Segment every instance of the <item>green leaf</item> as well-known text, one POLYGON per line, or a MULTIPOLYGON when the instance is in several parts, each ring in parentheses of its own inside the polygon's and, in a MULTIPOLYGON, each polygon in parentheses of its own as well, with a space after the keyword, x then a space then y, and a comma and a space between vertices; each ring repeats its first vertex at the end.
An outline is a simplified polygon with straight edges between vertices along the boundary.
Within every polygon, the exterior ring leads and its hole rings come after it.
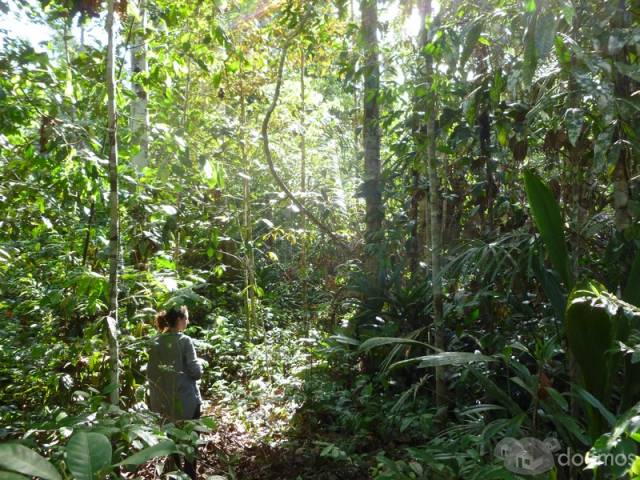
POLYGON ((557 319, 563 322, 566 308, 567 294, 566 290, 563 288, 557 276, 547 269, 545 268, 542 257, 541 255, 536 254, 532 261, 532 268, 536 277, 542 286, 544 291, 552 306, 557 319))
POLYGON ((477 43, 483 28, 483 23, 479 20, 473 23, 470 27, 465 36, 465 40, 464 47, 461 54, 460 59, 460 70, 462 70, 474 49, 477 43))
POLYGON ((636 256, 623 293, 623 300, 635 306, 640 307, 640 251, 636 256))
POLYGON ((505 391, 486 375, 474 368, 469 368, 470 372, 480 384, 486 390, 488 395, 508 410, 513 417, 515 417, 523 413, 520 407, 505 391))
POLYGON ((638 70, 637 65, 630 65, 620 62, 615 62, 615 66, 618 71, 624 75, 627 76, 636 82, 640 82, 640 73, 638 70))
POLYGON ((573 19, 575 15, 575 9, 570 3, 566 2, 562 2, 561 6, 562 14, 565 20, 568 25, 572 25, 573 19))
POLYGON ((550 8, 549 11, 538 17, 535 29, 535 39, 537 55, 538 59, 543 59, 547 56, 553 45, 556 32, 557 24, 553 11, 550 8))
POLYGON ((153 458, 170 455, 178 452, 175 444, 172 440, 168 439, 158 443, 158 444, 148 447, 134 454, 122 461, 116 464, 116 466, 123 465, 139 465, 153 458))
POLYGON ((608 410, 601 402, 590 393, 582 388, 574 384, 573 389, 577 394, 580 398, 587 402, 588 404, 597 409, 610 426, 611 427, 615 426, 616 419, 615 415, 608 410))
POLYGON ((435 354, 420 356, 396 362, 390 366, 391 369, 397 367, 419 362, 418 368, 427 368, 445 366, 450 366, 466 364, 474 362, 485 362, 496 361, 495 358, 476 353, 466 352, 440 352, 435 354))
MULTIPOLYGON (((605 288, 593 281, 576 287, 569 297, 567 309, 565 315, 566 333, 570 350, 579 368, 585 388, 591 394, 600 402, 607 403, 611 390, 611 381, 614 376, 618 357, 614 351, 617 334, 617 323, 614 317, 617 311, 617 306, 607 300, 605 288)), ((589 432, 593 438, 603 432, 602 418, 589 403, 587 411, 589 415, 589 432)))
POLYGON ((537 8, 536 1, 537 0, 527 0, 525 6, 525 11, 529 13, 531 13, 535 12, 537 8))
POLYGON ((584 429, 577 421, 574 417, 568 415, 562 414, 556 414, 558 415, 553 415, 552 420, 557 425, 561 425, 565 429, 577 439, 585 445, 589 445, 592 443, 589 439, 585 434, 584 429))
POLYGON ((538 62, 535 38, 535 21, 532 20, 527 29, 524 38, 524 58, 522 70, 523 81, 525 86, 529 86, 531 83, 537 67, 537 62, 538 62))
POLYGON ((201 59, 199 58, 195 58, 195 61, 200 68, 204 71, 208 73, 209 73, 209 68, 207 64, 201 59))
MULTIPOLYGON (((494 74, 489 93, 491 99, 494 104, 498 104, 505 86, 506 82, 501 72, 497 70, 494 74)), ((506 145, 506 143, 501 142, 501 144, 506 145)))
POLYGON ((569 346, 584 377, 584 383, 588 391, 594 395, 600 400, 604 398, 609 381, 609 372, 607 368, 609 352, 614 346, 615 336, 612 319, 607 308, 608 304, 599 300, 600 292, 604 290, 601 286, 593 282, 576 286, 569 298, 565 316, 569 346))
POLYGON ((365 352, 374 348, 387 345, 408 344, 414 345, 418 345, 429 348, 436 351, 438 350, 436 348, 426 343, 414 340, 408 338, 396 337, 374 337, 369 339, 368 339, 361 344, 359 348, 360 352, 365 352))
POLYGON ((71 437, 66 447, 67 462, 69 469, 77 480, 93 480, 99 472, 111 464, 112 450, 109 439, 103 434, 92 432, 78 432, 71 437))
POLYGON ((549 256, 556 270, 567 287, 571 288, 574 283, 570 271, 567 251, 559 205, 548 187, 532 171, 524 171, 525 189, 534 221, 541 235, 549 256))
POLYGON ((607 152, 611 145, 612 141, 613 129, 609 127, 598 134, 594 142, 594 149, 593 153, 595 162, 599 169, 604 169, 608 161, 606 156, 607 152))
POLYGON ((565 123, 570 143, 575 146, 580 136, 582 129, 584 121, 584 115, 581 109, 577 108, 569 108, 565 113, 565 123))
POLYGON ((459 365, 474 362, 492 362, 497 360, 495 358, 477 353, 467 352, 442 352, 422 357, 419 368, 425 368, 441 366, 459 365))
POLYGON ((28 477, 17 473, 0 470, 0 479, 5 480, 27 480, 30 478, 28 477))
POLYGON ((65 88, 64 94, 66 98, 71 99, 73 99, 73 79, 72 72, 71 68, 67 67, 66 71, 65 88))
POLYGON ((37 477, 46 480, 61 480, 61 477, 55 468, 48 460, 29 448, 17 443, 5 443, 0 445, 0 467, 15 472, 31 477, 37 477))
POLYGON ((508 129, 508 125, 504 122, 496 122, 497 135, 497 139, 500 144, 505 148, 508 144, 509 140, 508 136, 509 132, 508 129))
POLYGON ((172 216, 177 214, 177 209, 174 207, 170 205, 161 205, 160 208, 162 211, 168 215, 172 216))
POLYGON ((329 339, 341 344, 351 345, 355 346, 359 346, 361 344, 358 340, 351 337, 348 337, 340 334, 329 337, 329 339))

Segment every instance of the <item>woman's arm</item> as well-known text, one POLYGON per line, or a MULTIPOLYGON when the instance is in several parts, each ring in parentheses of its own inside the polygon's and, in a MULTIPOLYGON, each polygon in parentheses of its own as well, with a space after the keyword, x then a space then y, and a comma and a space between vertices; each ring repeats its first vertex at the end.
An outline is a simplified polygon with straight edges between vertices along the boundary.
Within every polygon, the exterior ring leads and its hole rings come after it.
POLYGON ((192 341, 190 337, 186 336, 184 338, 184 350, 185 372, 192 378, 197 380, 201 378, 203 373, 203 369, 200 363, 198 358, 192 341))

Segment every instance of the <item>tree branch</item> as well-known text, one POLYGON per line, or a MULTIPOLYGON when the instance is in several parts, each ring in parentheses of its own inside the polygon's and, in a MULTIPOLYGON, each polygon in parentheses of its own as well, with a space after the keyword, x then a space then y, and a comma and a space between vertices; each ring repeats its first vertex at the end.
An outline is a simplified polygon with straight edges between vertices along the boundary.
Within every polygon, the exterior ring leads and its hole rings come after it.
POLYGON ((280 93, 282 81, 284 65, 288 49, 295 35, 291 35, 283 47, 279 61, 275 90, 273 98, 263 120, 261 129, 263 149, 270 171, 276 182, 281 189, 285 194, 299 209, 303 214, 333 241, 343 249, 350 251, 350 247, 340 238, 335 235, 330 227, 325 224, 304 206, 301 201, 295 197, 278 174, 275 168, 269 145, 268 128, 271 117, 276 108, 280 93))

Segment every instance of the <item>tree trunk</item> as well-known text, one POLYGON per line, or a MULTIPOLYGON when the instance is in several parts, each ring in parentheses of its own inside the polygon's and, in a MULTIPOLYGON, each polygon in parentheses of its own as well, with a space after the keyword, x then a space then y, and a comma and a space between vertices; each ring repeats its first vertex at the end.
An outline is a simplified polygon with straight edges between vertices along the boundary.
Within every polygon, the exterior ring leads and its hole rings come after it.
MULTIPOLYGON (((436 107, 436 99, 432 91, 433 77, 433 58, 425 49, 429 39, 425 24, 426 17, 432 14, 431 0, 420 0, 421 27, 420 38, 420 49, 423 53, 424 69, 424 77, 427 91, 425 110, 426 115, 424 141, 417 146, 426 156, 425 160, 429 186, 428 207, 431 247, 432 292, 434 341, 436 348, 445 349, 444 333, 442 281, 441 270, 442 248, 442 237, 440 215, 441 210, 440 187, 438 172, 438 160, 436 154, 436 134, 435 129, 436 107)), ((444 367, 436 367, 435 399, 438 406, 444 406, 446 402, 446 386, 444 380, 444 367)))
POLYGON ((248 339, 251 339, 252 331, 255 326, 255 277, 253 243, 253 236, 251 216, 251 195, 250 182, 252 171, 252 163, 247 154, 246 145, 246 97, 244 89, 244 79, 243 60, 240 63, 240 98, 241 102, 240 121, 240 144, 242 163, 245 168, 243 176, 243 213, 242 232, 244 251, 244 267, 245 273, 244 296, 246 319, 246 334, 248 339))
POLYGON ((416 280, 416 275, 421 251, 419 237, 419 220, 418 216, 419 212, 420 190, 420 175, 417 168, 412 168, 411 173, 412 186, 409 213, 409 220, 411 228, 409 238, 407 244, 407 253, 410 278, 412 282, 416 280))
MULTIPOLYGON (((305 56, 303 48, 301 48, 300 55, 300 158, 300 185, 302 200, 304 203, 306 191, 306 148, 305 125, 305 76, 304 72, 305 68, 305 56)), ((307 336, 308 335, 310 326, 310 312, 308 302, 308 281, 307 277, 308 273, 307 264, 307 220, 304 215, 302 218, 302 225, 303 235, 301 247, 300 272, 302 283, 302 298, 303 308, 304 328, 307 336)))
MULTIPOLYGON (((613 174, 613 199, 616 230, 623 235, 632 223, 632 216, 630 206, 631 194, 629 180, 629 171, 631 158, 623 126, 625 120, 620 111, 621 99, 629 100, 631 95, 630 79, 614 67, 615 74, 614 81, 614 93, 618 110, 615 114, 618 118, 614 139, 621 147, 613 174)), ((629 23, 626 0, 617 0, 617 11, 613 19, 612 27, 616 29, 628 28, 629 23)), ((622 64, 629 65, 629 48, 626 44, 614 57, 614 61, 622 64)))
POLYGON ((131 70, 134 77, 133 88, 136 97, 131 106, 131 132, 133 141, 137 143, 139 150, 131 160, 136 170, 140 171, 148 165, 149 133, 149 127, 148 102, 147 94, 139 75, 147 75, 146 42, 145 32, 146 30, 146 0, 139 0, 138 8, 141 19, 133 24, 133 44, 131 48, 131 70))
POLYGON ((478 71, 482 78, 481 91, 477 94, 479 95, 476 120, 478 128, 479 142, 479 154, 478 163, 485 171, 485 198, 482 207, 483 227, 482 232, 488 239, 493 231, 494 215, 494 199, 496 190, 491 159, 491 123, 490 110, 489 87, 486 79, 487 73, 487 47, 483 45, 478 50, 478 71))
POLYGON ((109 161, 109 172, 110 194, 109 198, 110 216, 109 255, 109 313, 107 319, 107 332, 109 348, 111 401, 115 406, 119 402, 119 377, 118 364, 119 350, 117 330, 118 326, 118 277, 119 255, 119 216, 118 193, 118 162, 117 139, 115 64, 114 0, 108 0, 108 11, 106 23, 106 27, 108 38, 106 75, 107 90, 109 161))
MULTIPOLYGON (((365 242, 372 247, 380 241, 383 215, 382 206, 380 178, 380 140, 379 109, 380 68, 379 61, 377 32, 378 26, 377 0, 361 0, 361 34, 365 50, 363 106, 364 176, 363 194, 366 205, 365 230, 365 242)), ((367 272, 374 280, 374 284, 378 285, 379 269, 379 261, 375 253, 375 248, 370 248, 366 258, 365 264, 367 272)))

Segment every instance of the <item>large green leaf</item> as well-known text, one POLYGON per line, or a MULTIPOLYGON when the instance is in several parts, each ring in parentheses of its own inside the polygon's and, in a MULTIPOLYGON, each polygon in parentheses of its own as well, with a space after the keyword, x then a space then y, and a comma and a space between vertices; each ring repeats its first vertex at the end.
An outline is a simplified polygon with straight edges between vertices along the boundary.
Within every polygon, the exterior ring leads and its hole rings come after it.
POLYGON ((497 360, 495 358, 477 353, 467 352, 442 352, 422 357, 418 367, 425 368, 441 366, 448 366, 466 364, 473 362, 492 362, 497 360))
POLYGON ((30 478, 23 475, 17 473, 0 470, 0 479, 3 480, 27 480, 30 478))
POLYGON ((602 402, 593 396, 592 394, 578 386, 574 386, 573 389, 576 394, 582 399, 598 411, 607 422, 610 427, 612 427, 615 425, 616 421, 615 415, 608 410, 602 403, 602 402))
MULTIPOLYGON (((585 389, 603 405, 607 404, 611 394, 612 381, 616 374, 621 357, 615 348, 620 336, 626 335, 628 321, 624 316, 618 315, 620 303, 616 298, 606 292, 603 286, 594 281, 576 287, 569 296, 565 318, 566 332, 570 350, 578 366, 585 389)), ((591 402, 586 402, 590 435, 593 440, 605 430, 605 418, 598 408, 594 408, 591 402)))
POLYGON ((616 335, 615 323, 612 317, 616 312, 610 310, 610 306, 600 295, 604 289, 595 283, 590 283, 576 287, 570 295, 565 316, 567 337, 570 349, 580 369, 586 389, 600 401, 604 401, 608 393, 611 377, 610 367, 611 363, 611 350, 614 346, 616 335))
POLYGON ((112 454, 112 449, 108 438, 103 434, 92 432, 78 432, 71 437, 66 447, 67 463, 71 472, 77 480, 93 480, 99 472, 111 464, 112 454))
POLYGON ((470 367, 469 371, 476 379, 485 390, 490 397, 506 408, 507 408, 512 417, 515 417, 523 413, 520 407, 505 390, 499 386, 484 373, 477 370, 477 369, 470 367))
POLYGON ((631 269, 623 294, 623 300, 635 306, 640 307, 640 251, 636 257, 631 269))
POLYGON ((565 113, 564 120, 570 143, 574 146, 576 145, 580 137, 581 132, 583 127, 585 114, 580 108, 568 108, 565 113))
POLYGON ((470 25, 465 35, 464 43, 464 47, 461 54, 460 59, 460 70, 464 69, 466 63, 474 49, 477 43, 481 33, 484 26, 481 20, 477 20, 470 25))
POLYGON ((173 440, 167 439, 155 445, 146 448, 134 454, 115 465, 139 465, 146 462, 151 459, 156 457, 165 456, 175 453, 179 453, 173 440))
POLYGON ((567 292, 562 286, 558 277, 545 267, 543 260, 542 255, 536 254, 531 263, 534 274, 540 283, 553 308, 556 317, 560 322, 564 322, 564 317, 566 308, 567 292))
POLYGON ((434 354, 415 357, 397 362, 391 365, 391 368, 407 365, 413 363, 418 363, 418 368, 426 368, 444 366, 449 366, 467 364, 474 362, 491 362, 497 359, 477 353, 465 352, 440 352, 434 354))
POLYGON ((530 86, 536 70, 538 62, 536 45, 535 40, 535 17, 529 21, 524 37, 524 51, 522 67, 522 78, 525 86, 530 86))
POLYGON ((361 344, 359 349, 361 352, 365 352, 377 347, 389 345, 408 344, 413 345, 417 345, 431 349, 437 351, 436 347, 429 344, 408 338, 400 337, 373 337, 368 339, 361 344))
POLYGON ((550 258, 555 268, 566 287, 571 288, 573 284, 573 280, 570 270, 562 219, 558 203, 550 190, 537 175, 530 171, 524 171, 525 189, 534 221, 541 235, 550 258))
POLYGON ((553 10, 551 8, 537 18, 535 30, 535 39, 537 55, 540 60, 544 59, 550 51, 553 45, 557 27, 557 22, 553 10))
POLYGON ((36 452, 23 445, 15 443, 0 444, 0 468, 6 469, 15 472, 31 477, 37 477, 46 480, 61 480, 61 476, 52 464, 46 459, 36 452))

